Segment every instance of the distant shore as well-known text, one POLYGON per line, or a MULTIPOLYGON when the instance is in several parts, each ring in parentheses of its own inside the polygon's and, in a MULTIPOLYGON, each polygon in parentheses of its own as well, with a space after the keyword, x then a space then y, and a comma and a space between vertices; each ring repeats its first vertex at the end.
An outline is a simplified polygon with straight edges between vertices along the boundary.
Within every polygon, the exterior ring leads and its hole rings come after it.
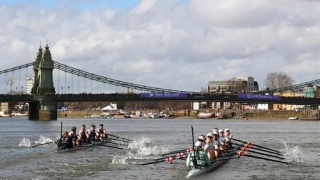
MULTIPOLYGON (((301 111, 297 112, 289 111, 282 111, 262 110, 254 110, 250 111, 234 112, 231 111, 227 112, 222 112, 219 114, 226 114, 229 120, 230 119, 236 119, 243 120, 245 117, 249 119, 265 120, 269 120, 287 119, 290 117, 295 117, 302 118, 306 117, 317 116, 319 112, 315 111, 309 111, 305 112, 301 111)), ((70 118, 84 118, 85 116, 96 115, 100 115, 101 111, 69 111, 62 111, 58 112, 58 117, 61 118, 67 117, 70 118)), ((177 119, 197 119, 196 112, 191 112, 189 116, 185 113, 176 113, 172 114, 173 117, 177 119)), ((214 119, 217 117, 213 117, 210 119, 214 119)))

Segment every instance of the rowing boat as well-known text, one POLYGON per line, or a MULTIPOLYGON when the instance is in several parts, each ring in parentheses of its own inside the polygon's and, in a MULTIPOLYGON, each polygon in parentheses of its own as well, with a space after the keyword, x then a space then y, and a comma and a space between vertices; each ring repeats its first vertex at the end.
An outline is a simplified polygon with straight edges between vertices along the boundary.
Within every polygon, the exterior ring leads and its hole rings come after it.
POLYGON ((81 150, 97 146, 101 146, 103 144, 108 142, 102 141, 96 141, 98 142, 90 143, 82 143, 82 144, 77 146, 73 148, 66 148, 62 147, 62 146, 57 148, 57 152, 69 152, 79 150, 81 150))
POLYGON ((200 166, 197 168, 192 167, 189 172, 187 176, 186 175, 187 180, 188 178, 192 178, 196 176, 198 176, 209 171, 211 171, 221 166, 228 161, 228 159, 232 158, 236 154, 232 152, 236 150, 237 149, 230 149, 231 153, 227 153, 223 156, 211 162, 211 165, 206 167, 200 166))
POLYGON ((123 143, 117 143, 117 140, 116 140, 113 142, 111 142, 110 137, 108 140, 94 141, 91 143, 82 143, 82 144, 77 146, 73 148, 64 147, 60 145, 60 147, 59 148, 59 144, 57 140, 57 147, 58 145, 57 152, 69 152, 79 150, 81 150, 93 147, 100 146, 105 146, 113 148, 122 149, 123 149, 122 147, 110 146, 106 144, 113 144, 118 145, 118 146, 122 144, 123 143))

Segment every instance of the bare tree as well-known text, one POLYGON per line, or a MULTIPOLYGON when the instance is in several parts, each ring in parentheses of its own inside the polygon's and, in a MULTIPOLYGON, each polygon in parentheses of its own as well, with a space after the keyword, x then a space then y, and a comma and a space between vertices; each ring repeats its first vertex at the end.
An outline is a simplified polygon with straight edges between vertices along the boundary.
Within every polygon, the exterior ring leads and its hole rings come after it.
POLYGON ((264 83, 266 87, 266 88, 273 89, 285 87, 293 85, 294 81, 295 82, 290 76, 283 72, 270 72, 272 73, 268 73, 266 79, 265 78, 264 83))

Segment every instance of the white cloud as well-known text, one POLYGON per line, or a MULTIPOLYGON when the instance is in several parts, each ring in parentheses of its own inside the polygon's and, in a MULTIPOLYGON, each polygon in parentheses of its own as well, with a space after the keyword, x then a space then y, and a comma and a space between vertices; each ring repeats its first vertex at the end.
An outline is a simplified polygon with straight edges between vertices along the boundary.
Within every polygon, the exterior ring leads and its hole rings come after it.
POLYGON ((182 4, 177 0, 143 0, 131 9, 117 10, 106 7, 82 10, 69 8, 62 0, 58 4, 45 8, 38 7, 31 3, 12 6, 0 6, 0 11, 6 15, 0 21, 3 26, 0 30, 0 54, 2 58, 2 69, 14 67, 21 54, 25 54, 20 64, 33 62, 41 39, 43 48, 47 38, 54 60, 89 72, 116 79, 144 85, 183 90, 198 90, 202 87, 206 87, 208 81, 215 80, 223 80, 236 76, 254 76, 263 88, 263 80, 268 72, 284 71, 299 83, 317 79, 320 64, 318 51, 320 47, 320 1, 279 1, 273 0, 269 1, 261 0, 254 1, 244 0, 219 1, 215 0, 194 0, 182 4))

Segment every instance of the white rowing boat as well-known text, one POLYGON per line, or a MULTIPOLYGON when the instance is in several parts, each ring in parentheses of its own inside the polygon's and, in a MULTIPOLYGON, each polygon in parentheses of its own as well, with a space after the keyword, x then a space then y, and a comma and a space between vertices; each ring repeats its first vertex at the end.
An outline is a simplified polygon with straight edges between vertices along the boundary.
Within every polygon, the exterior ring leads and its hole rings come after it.
MULTIPOLYGON (((236 155, 235 153, 225 153, 227 154, 223 157, 221 157, 213 161, 210 166, 204 167, 198 166, 198 168, 191 168, 187 176, 186 175, 187 180, 188 178, 192 178, 196 176, 198 176, 209 171, 211 171, 219 167, 228 161, 228 160, 236 155)), ((233 149, 230 151, 234 151, 237 149, 233 149)))

